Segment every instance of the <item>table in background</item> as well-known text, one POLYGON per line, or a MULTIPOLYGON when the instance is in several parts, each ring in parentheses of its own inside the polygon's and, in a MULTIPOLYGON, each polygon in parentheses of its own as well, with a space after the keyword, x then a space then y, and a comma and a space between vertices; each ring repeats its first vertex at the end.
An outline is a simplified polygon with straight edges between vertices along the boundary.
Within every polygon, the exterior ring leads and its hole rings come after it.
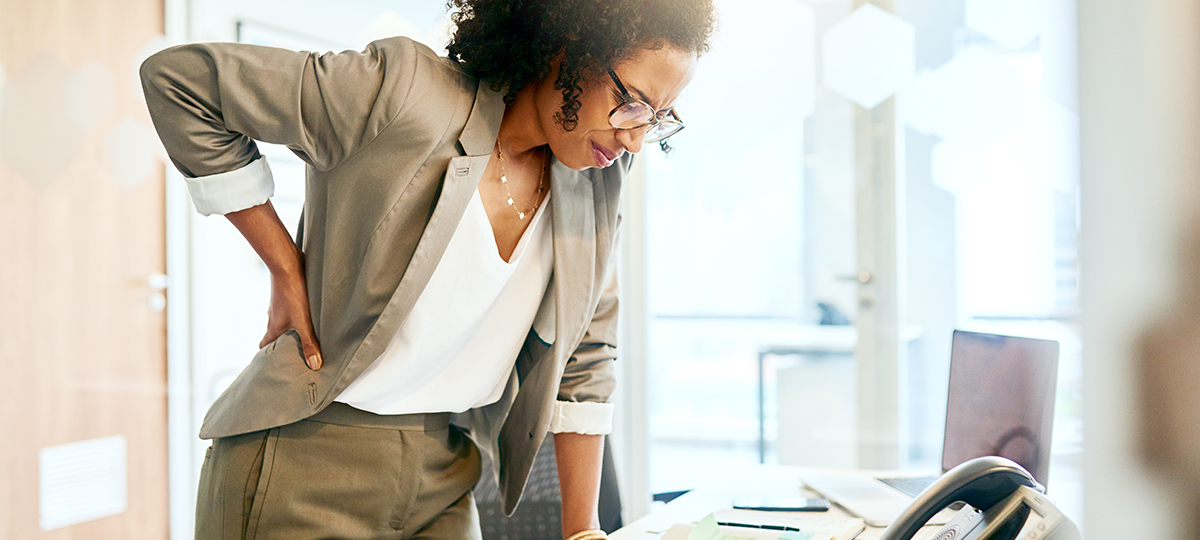
MULTIPOLYGON (((801 479, 804 473, 813 468, 771 465, 733 467, 720 471, 700 472, 697 484, 702 486, 683 495, 609 535, 610 540, 657 540, 673 525, 679 523, 692 523, 717 510, 731 508, 732 497, 745 495, 760 496, 820 496, 806 489, 801 479)), ((869 526, 856 540, 877 540, 885 529, 869 526)), ((931 537, 939 528, 931 525, 923 529, 913 540, 921 540, 931 537)), ((835 505, 827 514, 853 517, 835 505)))

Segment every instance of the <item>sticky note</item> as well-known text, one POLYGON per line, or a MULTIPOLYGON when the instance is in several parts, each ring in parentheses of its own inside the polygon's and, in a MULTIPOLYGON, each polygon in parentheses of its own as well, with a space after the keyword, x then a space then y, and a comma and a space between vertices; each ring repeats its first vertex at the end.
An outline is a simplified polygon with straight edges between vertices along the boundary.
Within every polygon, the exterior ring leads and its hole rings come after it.
POLYGON ((812 540, 814 537, 814 535, 810 533, 805 533, 792 531, 788 531, 780 535, 779 538, 781 540, 812 540))
POLYGON ((720 528, 714 515, 710 513, 698 523, 688 535, 687 540, 754 540, 750 537, 740 537, 727 535, 720 531, 720 528))

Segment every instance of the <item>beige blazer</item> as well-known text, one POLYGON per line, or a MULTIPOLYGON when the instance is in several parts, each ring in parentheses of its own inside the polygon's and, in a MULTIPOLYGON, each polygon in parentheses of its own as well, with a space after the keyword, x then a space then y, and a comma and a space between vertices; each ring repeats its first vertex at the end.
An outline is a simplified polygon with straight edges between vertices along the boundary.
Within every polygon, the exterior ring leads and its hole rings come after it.
MULTIPOLYGON (((463 73, 456 63, 403 36, 374 42, 363 51, 321 55, 240 44, 191 44, 163 50, 142 64, 141 75, 153 122, 174 164, 188 178, 236 171, 260 157, 254 140, 285 144, 307 163, 306 200, 298 242, 304 252, 311 310, 325 365, 315 373, 305 366, 294 331, 265 346, 209 410, 199 435, 203 438, 226 437, 296 422, 321 411, 383 352, 430 278, 485 169, 505 108, 501 94, 463 73)), ((628 154, 612 167, 577 172, 554 160, 550 170, 554 263, 551 279, 501 401, 455 416, 484 451, 495 457, 497 479, 506 512, 511 513, 519 500, 536 452, 548 430, 555 400, 607 402, 613 390, 617 307, 614 245, 619 222, 618 205, 621 183, 632 161, 628 154)))

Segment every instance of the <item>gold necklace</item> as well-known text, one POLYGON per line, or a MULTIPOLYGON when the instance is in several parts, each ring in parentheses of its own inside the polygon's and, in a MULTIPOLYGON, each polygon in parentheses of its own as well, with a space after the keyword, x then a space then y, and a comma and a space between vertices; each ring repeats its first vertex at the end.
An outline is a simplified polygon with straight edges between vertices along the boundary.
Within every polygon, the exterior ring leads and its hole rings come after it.
POLYGON ((509 188, 506 176, 504 172, 504 162, 502 148, 498 139, 497 141, 497 153, 501 175, 500 179, 506 191, 507 203, 518 215, 519 219, 523 220, 528 215, 534 214, 537 210, 541 201, 541 197, 544 192, 544 181, 546 165, 546 160, 544 156, 539 176, 537 194, 532 208, 526 211, 522 211, 515 207, 514 201, 509 188))

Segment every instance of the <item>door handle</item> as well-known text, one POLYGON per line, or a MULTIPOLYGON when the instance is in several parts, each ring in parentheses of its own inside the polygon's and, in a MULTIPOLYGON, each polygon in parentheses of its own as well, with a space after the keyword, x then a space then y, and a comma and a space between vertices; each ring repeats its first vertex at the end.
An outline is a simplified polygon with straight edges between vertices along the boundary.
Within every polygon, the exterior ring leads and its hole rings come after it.
POLYGON ((866 271, 861 271, 856 274, 845 274, 836 276, 837 281, 855 281, 864 284, 869 283, 872 279, 871 273, 866 271))
POLYGON ((167 300, 164 292, 169 288, 170 282, 169 277, 163 274, 157 272, 150 275, 147 279, 147 285, 150 291, 148 302, 150 308, 156 312, 160 312, 165 309, 167 300))

